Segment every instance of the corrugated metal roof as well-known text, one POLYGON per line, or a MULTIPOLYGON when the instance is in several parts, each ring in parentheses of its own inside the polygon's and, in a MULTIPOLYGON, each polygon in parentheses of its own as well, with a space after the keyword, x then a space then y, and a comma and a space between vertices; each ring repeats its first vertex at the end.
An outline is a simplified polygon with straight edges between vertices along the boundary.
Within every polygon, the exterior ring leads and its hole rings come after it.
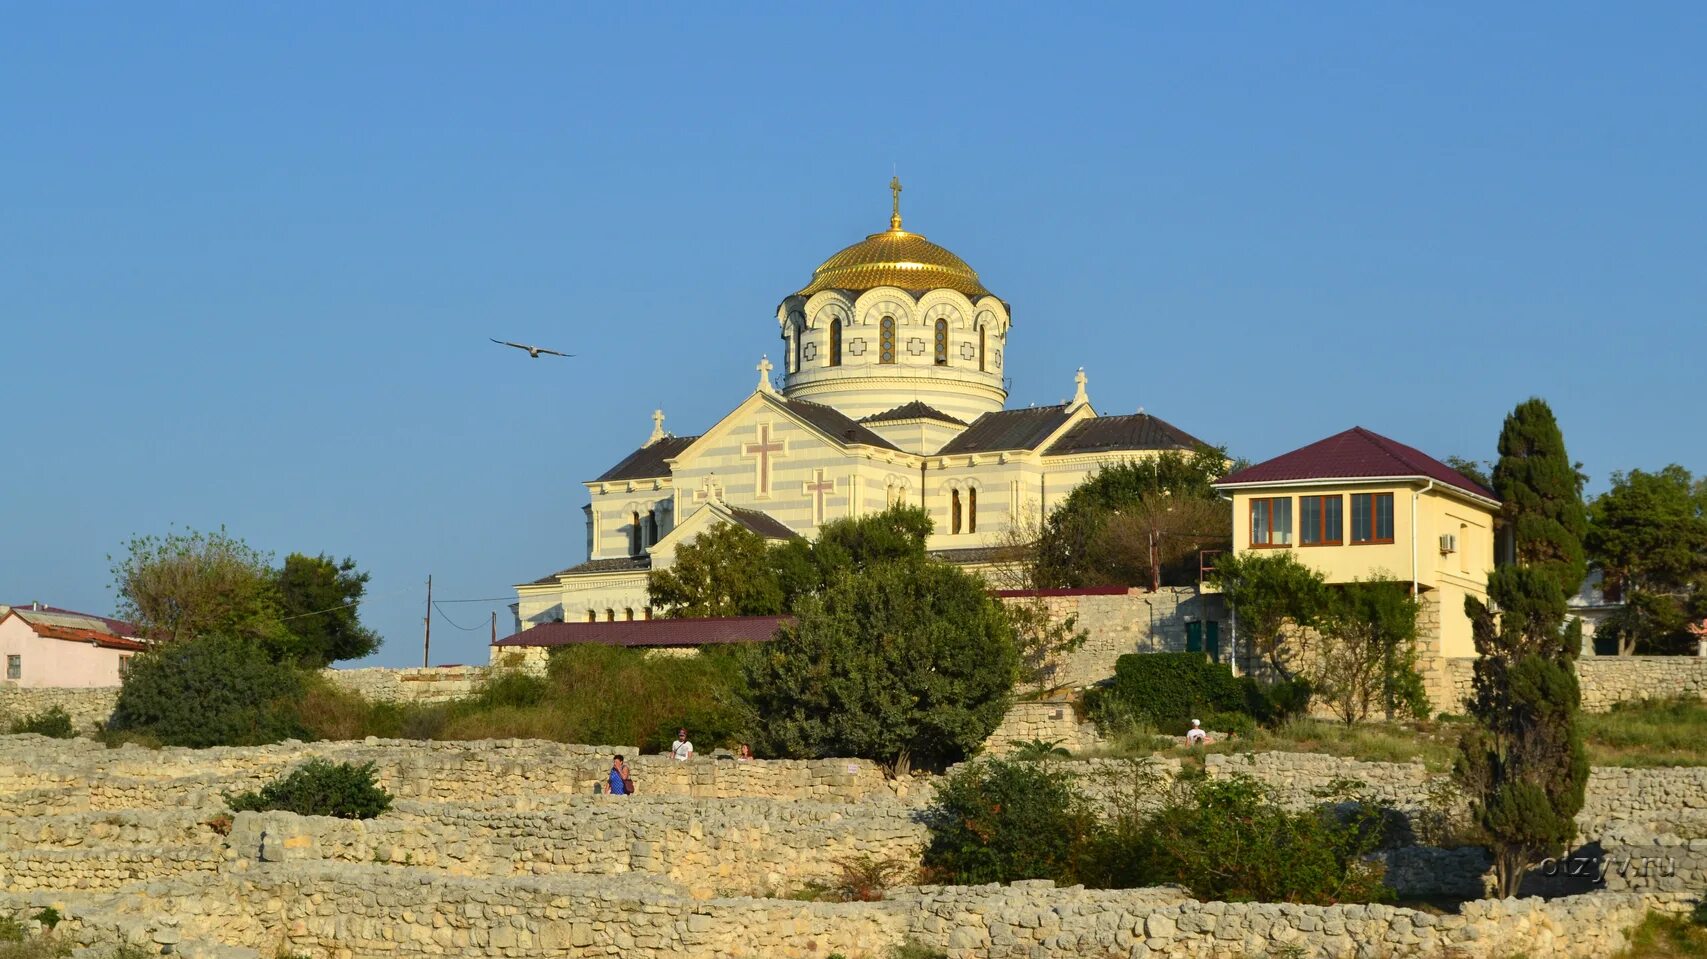
POLYGON ((769 515, 760 511, 724 505, 741 526, 767 539, 789 539, 798 538, 799 534, 780 521, 769 515))
POLYGON ((1045 451, 1044 455, 1130 450, 1192 450, 1209 445, 1182 430, 1148 413, 1102 416, 1086 419, 1075 424, 1045 451))
POLYGON ((995 411, 981 415, 964 431, 939 450, 939 454, 961 454, 981 452, 1035 449, 1066 422, 1071 412, 1067 405, 995 411))
POLYGON ((33 608, 32 604, 11 605, 9 613, 16 615, 30 626, 35 633, 42 637, 92 643, 109 648, 137 651, 145 650, 148 646, 138 638, 141 632, 135 625, 116 619, 54 607, 33 608))
POLYGON ((1418 450, 1360 427, 1348 430, 1223 477, 1215 485, 1278 483, 1306 480, 1393 477, 1416 477, 1432 479, 1475 496, 1497 501, 1496 494, 1436 459, 1418 450))
POLYGON ((895 446, 878 434, 834 408, 798 399, 780 399, 784 406, 825 433, 846 444, 861 444, 899 451, 895 446))
POLYGON ((593 481, 600 482, 634 479, 645 479, 667 477, 671 472, 664 461, 677 455, 688 447, 698 436, 682 437, 666 437, 656 442, 638 449, 593 481))
POLYGON ((683 647, 764 642, 770 640, 781 625, 794 622, 790 616, 748 616, 741 617, 664 619, 606 622, 564 623, 545 623, 500 640, 495 645, 503 647, 546 647, 589 644, 635 647, 683 647))

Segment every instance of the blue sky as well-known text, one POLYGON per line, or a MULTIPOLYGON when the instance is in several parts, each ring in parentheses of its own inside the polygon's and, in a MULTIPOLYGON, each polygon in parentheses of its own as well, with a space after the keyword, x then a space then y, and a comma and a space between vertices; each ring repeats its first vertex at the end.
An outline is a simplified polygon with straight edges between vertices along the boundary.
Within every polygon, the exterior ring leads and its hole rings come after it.
MULTIPOLYGON (((891 169, 902 175, 907 225, 964 256, 1014 309, 1010 406, 1063 400, 1081 364, 1101 412, 1147 410, 1255 460, 1360 424, 1440 455, 1490 456, 1504 413, 1529 394, 1549 399, 1597 491, 1612 470, 1680 464, 1707 472, 1700 366, 1707 351, 1707 177, 1707 5, 1578 5, 683 5, 634 13, 588 4, 10 5, 0 12, 0 397, 12 453, 0 476, 0 598, 110 611, 109 557, 131 534, 223 525, 263 550, 348 553, 374 575, 364 618, 387 638, 374 664, 418 663, 425 576, 442 599, 483 599, 584 557, 581 485, 645 440, 655 406, 681 434, 701 431, 751 390, 759 355, 780 353, 772 311, 826 256, 886 224, 891 169), (488 335, 556 346, 577 358, 537 361, 487 343, 488 335)), ((433 629, 435 662, 479 662, 495 601, 449 604, 433 629)))

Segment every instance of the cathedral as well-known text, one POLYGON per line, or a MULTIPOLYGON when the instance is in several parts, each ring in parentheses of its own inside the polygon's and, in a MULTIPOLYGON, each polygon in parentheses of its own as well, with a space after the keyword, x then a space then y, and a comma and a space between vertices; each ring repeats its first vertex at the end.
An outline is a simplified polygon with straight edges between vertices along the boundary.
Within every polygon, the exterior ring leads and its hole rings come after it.
POLYGON ((904 503, 924 507, 936 525, 928 547, 941 559, 982 570, 1016 524, 1034 524, 1102 464, 1204 445, 1202 441, 1149 414, 1099 415, 1088 397, 1081 368, 1071 402, 1007 410, 1003 371, 1014 318, 1011 309, 960 256, 902 227, 899 183, 893 179, 890 227, 841 250, 820 264, 805 287, 785 297, 775 311, 783 358, 779 389, 770 359, 760 360, 755 390, 741 404, 694 436, 667 433, 662 410, 652 413, 652 431, 643 444, 586 485, 586 561, 516 587, 517 630, 544 623, 649 619, 647 571, 670 566, 677 548, 717 523, 735 523, 771 540, 813 535, 823 523, 904 503))

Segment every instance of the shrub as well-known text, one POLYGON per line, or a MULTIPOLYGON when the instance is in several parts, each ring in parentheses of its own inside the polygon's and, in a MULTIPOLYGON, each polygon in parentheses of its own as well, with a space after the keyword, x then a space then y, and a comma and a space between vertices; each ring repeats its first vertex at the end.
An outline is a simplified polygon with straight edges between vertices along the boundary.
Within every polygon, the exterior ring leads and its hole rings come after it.
POLYGON ((1071 754, 1068 750, 1061 746, 1062 740, 1046 740, 1036 738, 1029 740, 1010 740, 1009 744, 1013 749, 1012 758, 1020 760, 1035 761, 1056 758, 1070 758, 1071 754))
POLYGON ((76 734, 69 715, 62 707, 56 705, 42 712, 11 722, 9 729, 10 734, 36 734, 61 739, 71 738, 76 734))
POLYGON ((916 870, 914 865, 899 859, 863 854, 836 859, 837 877, 831 888, 842 901, 855 901, 868 902, 881 900, 888 889, 909 881, 916 870))
POLYGON ((302 672, 291 666, 274 663, 259 646, 244 640, 219 635, 172 643, 135 656, 122 686, 109 728, 117 732, 142 732, 167 745, 198 747, 263 744, 306 735, 293 705, 304 689, 302 672))
POLYGON ((370 819, 388 809, 392 797, 375 783, 374 764, 333 763, 317 758, 310 760, 285 777, 267 784, 259 790, 225 797, 232 812, 283 810, 301 815, 328 816, 350 819, 370 819))
POLYGON ((1308 713, 1314 691, 1309 683, 1303 678, 1264 683, 1251 676, 1243 676, 1239 681, 1244 702, 1244 711, 1262 725, 1272 727, 1308 713))
POLYGON ((1128 654, 1117 658, 1115 676, 1111 685, 1094 690, 1090 704, 1092 716, 1101 723, 1110 723, 1123 715, 1143 719, 1165 730, 1183 730, 1191 718, 1200 718, 1206 713, 1243 711, 1245 704, 1243 690, 1227 666, 1211 662, 1200 652, 1128 654))
POLYGON ((1071 883, 1077 874, 1076 857, 1097 824, 1089 806, 1070 775, 1036 762, 987 760, 963 768, 948 779, 924 817, 932 835, 924 856, 924 867, 932 879, 959 885, 1045 878, 1071 883))
POLYGON ((1380 846, 1386 810, 1368 801, 1351 801, 1315 810, 1291 811, 1279 804, 1266 786, 1245 776, 1175 782, 1161 808, 1139 822, 1118 823, 1099 838, 1097 846, 1087 857, 1087 883, 1117 888, 1173 883, 1184 885, 1202 901, 1275 901, 1321 904, 1391 900, 1393 892, 1383 884, 1380 868, 1362 857, 1380 846))

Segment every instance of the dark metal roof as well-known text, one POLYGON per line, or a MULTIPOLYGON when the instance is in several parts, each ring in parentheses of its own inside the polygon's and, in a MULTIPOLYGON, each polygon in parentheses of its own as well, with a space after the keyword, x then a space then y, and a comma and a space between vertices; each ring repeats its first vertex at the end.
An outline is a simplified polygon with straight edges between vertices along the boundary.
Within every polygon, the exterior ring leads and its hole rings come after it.
POLYGON ((577 565, 558 571, 533 581, 525 585, 548 585, 554 583, 563 575, 608 573, 649 570, 651 565, 650 556, 640 555, 586 561, 577 565))
POLYGON ((798 538, 799 534, 775 518, 760 511, 730 506, 725 506, 740 525, 752 532, 768 539, 787 539, 798 538))
POLYGON ((547 647, 588 644, 640 647, 684 647, 765 642, 772 638, 780 626, 794 622, 791 616, 748 616, 738 617, 640 620, 608 622, 544 623, 497 641, 495 645, 503 647, 547 647))
POLYGON ((698 436, 666 437, 637 450, 597 478, 594 482, 667 477, 671 473, 665 461, 684 451, 698 436))
POLYGON ((1105 451, 1195 449, 1209 445, 1147 412, 1126 415, 1100 416, 1084 420, 1074 425, 1045 451, 1045 456, 1105 451))
POLYGON ((1222 477, 1215 485, 1278 483, 1302 480, 1416 477, 1434 480, 1475 496, 1497 501, 1496 494, 1427 454, 1361 427, 1354 428, 1222 477))
POLYGON ((868 428, 837 410, 824 405, 796 399, 779 399, 780 403, 818 429, 844 443, 869 445, 899 451, 893 444, 868 428))
POLYGON ((916 400, 895 408, 861 418, 860 423, 876 423, 917 419, 930 419, 961 426, 967 425, 964 421, 936 409, 920 401, 916 400))
POLYGON ((982 414, 964 431, 939 450, 939 454, 962 454, 979 452, 1034 449, 1064 424, 1070 414, 1070 407, 1062 405, 998 411, 982 414))

